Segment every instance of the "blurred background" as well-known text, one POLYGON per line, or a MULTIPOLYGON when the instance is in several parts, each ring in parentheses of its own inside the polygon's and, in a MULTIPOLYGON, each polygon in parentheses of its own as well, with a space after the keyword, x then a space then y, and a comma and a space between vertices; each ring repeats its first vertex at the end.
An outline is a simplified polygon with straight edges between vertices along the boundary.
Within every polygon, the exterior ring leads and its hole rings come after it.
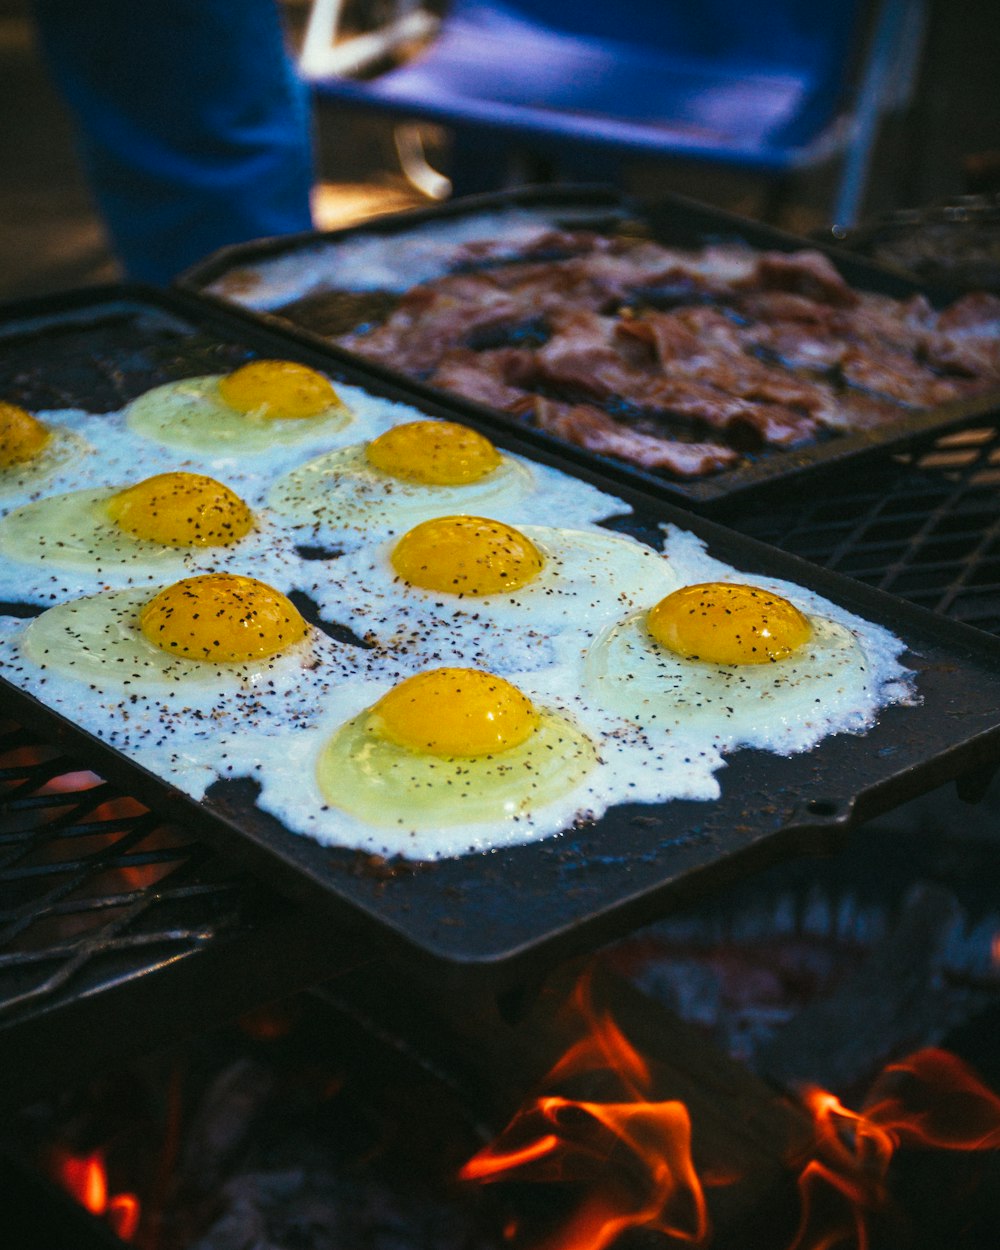
MULTIPOLYGON (((14 298, 115 279, 119 274, 78 164, 71 121, 38 53, 28 0, 0 0, 0 136, 3 176, 0 187, 0 298, 14 298)), ((923 35, 903 104, 882 119, 859 216, 863 223, 896 208, 923 206, 971 192, 1000 190, 1000 91, 996 85, 1000 54, 1000 14, 995 0, 930 0, 923 15, 923 35)), ((313 204, 316 225, 331 228, 432 201, 402 173, 393 118, 348 109, 318 91, 314 100, 318 174, 313 204)), ((830 225, 830 185, 834 167, 789 180, 778 206, 767 180, 751 171, 726 171, 694 161, 635 159, 611 169, 607 178, 643 199, 675 191, 753 217, 765 217, 803 235, 830 225)), ((429 123, 419 130, 429 165, 447 175, 455 158, 449 129, 429 123)), ((316 0, 283 0, 289 49, 298 61, 316 0)), ((377 24, 387 6, 384 0, 354 0, 347 13, 348 25, 377 24)), ((532 182, 553 172, 538 164, 507 173, 508 179, 532 182)), ((404 58, 415 50, 405 46, 398 51, 404 58)), ((448 10, 442 0, 430 12, 448 10)))

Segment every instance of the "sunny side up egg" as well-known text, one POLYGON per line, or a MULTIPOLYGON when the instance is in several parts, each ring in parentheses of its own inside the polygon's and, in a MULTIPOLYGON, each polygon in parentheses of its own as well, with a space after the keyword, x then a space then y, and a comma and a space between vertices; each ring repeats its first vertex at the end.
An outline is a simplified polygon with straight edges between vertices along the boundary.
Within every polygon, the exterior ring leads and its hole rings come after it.
POLYGON ((846 625, 814 612, 803 611, 787 598, 755 585, 720 581, 683 586, 649 608, 637 611, 606 629, 586 653, 583 687, 599 704, 652 731, 714 743, 727 752, 739 747, 755 747, 786 755, 808 750, 829 733, 861 731, 871 726, 892 682, 898 677, 898 644, 874 629, 860 635, 846 625))
POLYGON ((606 620, 622 615, 650 594, 664 595, 679 584, 669 561, 637 540, 603 530, 571 530, 558 527, 514 526, 495 519, 462 514, 423 521, 400 538, 344 555, 319 567, 309 591, 326 619, 337 621, 383 648, 393 663, 413 671, 436 664, 475 665, 503 675, 558 664, 561 647, 575 654, 606 620))
POLYGON ((547 837, 602 809, 607 772, 600 757, 600 746, 574 716, 529 675, 521 675, 516 682, 474 667, 432 667, 386 688, 375 698, 362 686, 340 691, 341 711, 320 728, 292 737, 277 737, 263 744, 248 771, 260 788, 257 804, 289 827, 304 830, 322 844, 348 846, 374 854, 428 860, 481 852, 547 837))
POLYGON ((271 733, 285 732, 312 722, 338 684, 359 678, 363 651, 334 641, 309 626, 291 601, 274 587, 248 576, 220 573, 197 575, 160 588, 130 588, 77 599, 51 607, 5 641, 0 661, 20 678, 20 683, 90 731, 137 758, 154 747, 166 748, 177 762, 193 754, 202 768, 226 775, 216 739, 230 732, 252 743, 271 733))
POLYGON ((302 642, 309 630, 300 613, 282 593, 253 578, 228 574, 203 574, 168 585, 154 593, 148 588, 131 588, 73 600, 48 609, 30 623, 20 644, 26 657, 41 666, 78 678, 96 689, 116 689, 208 685, 213 691, 258 682, 257 663, 302 642))
POLYGON ((292 559, 292 544, 263 519, 257 518, 241 497, 215 477, 183 471, 172 471, 155 475, 126 487, 105 487, 48 496, 25 505, 0 518, 0 554, 6 558, 0 569, 0 596, 25 602, 49 602, 108 587, 149 583, 195 571, 250 566, 270 577, 278 560, 292 559))
POLYGON ((316 763, 316 779, 326 802, 367 827, 376 827, 383 848, 387 837, 407 852, 442 854, 442 845, 466 851, 480 839, 499 844, 523 824, 534 829, 554 816, 563 821, 577 808, 577 800, 566 802, 597 762, 597 747, 575 724, 557 712, 537 705, 512 683, 494 674, 471 668, 439 667, 408 677, 339 729, 323 746, 316 763))
POLYGON ((0 498, 22 493, 34 488, 75 458, 86 456, 92 449, 82 437, 60 425, 50 425, 18 405, 0 400, 0 498))
POLYGON ((256 360, 226 375, 204 375, 161 385, 136 398, 125 411, 129 429, 164 446, 215 455, 229 453, 238 456, 252 455, 336 433, 351 423, 353 417, 327 377, 315 370, 292 361, 256 360))
POLYGON ((275 483, 267 494, 267 505, 294 524, 309 531, 311 539, 355 546, 405 531, 421 521, 460 513, 497 516, 513 522, 585 524, 608 515, 618 501, 586 484, 499 450, 485 435, 459 423, 433 418, 395 424, 370 440, 334 450, 291 469, 275 483))
POLYGON ((524 463, 500 453, 488 438, 456 422, 427 420, 398 424, 368 442, 337 449, 291 470, 272 487, 266 500, 271 508, 299 524, 312 526, 316 533, 336 533, 354 530, 365 537, 406 528, 422 519, 461 511, 482 510, 486 505, 515 506, 535 488, 531 469, 524 463))

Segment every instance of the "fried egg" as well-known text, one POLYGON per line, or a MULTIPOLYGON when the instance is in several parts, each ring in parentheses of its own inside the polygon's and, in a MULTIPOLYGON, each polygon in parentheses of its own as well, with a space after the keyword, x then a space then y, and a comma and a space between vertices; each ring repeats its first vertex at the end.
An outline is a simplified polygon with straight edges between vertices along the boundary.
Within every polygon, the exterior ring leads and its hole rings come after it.
POLYGON ((126 412, 128 428, 160 444, 209 454, 232 453, 239 455, 262 453, 274 447, 293 445, 341 430, 352 421, 352 415, 327 378, 312 368, 290 361, 258 360, 247 364, 227 375, 207 375, 161 385, 135 399, 126 412))
POLYGON ((561 644, 574 651, 608 619, 618 617, 651 594, 665 594, 679 584, 668 560, 635 539, 601 530, 577 530, 533 526, 515 527, 490 518, 461 515, 424 521, 398 539, 343 556, 321 569, 309 591, 324 615, 381 644, 396 662, 416 668, 434 664, 470 663, 504 673, 554 664, 561 644))
POLYGON ((176 783, 186 769, 200 779, 194 793, 234 767, 225 736, 254 754, 269 735, 300 729, 315 722, 338 688, 362 675, 364 652, 331 639, 307 625, 292 603, 278 590, 246 575, 213 574, 184 579, 155 590, 134 588, 89 596, 53 607, 26 625, 22 622, 0 642, 0 666, 30 692, 140 763, 155 756, 158 774, 176 783))
POLYGON ((582 800, 581 785, 598 764, 597 747, 568 716, 537 703, 514 684, 495 674, 474 668, 440 667, 419 672, 396 685, 329 735, 314 750, 312 785, 317 788, 322 804, 309 799, 306 779, 297 796, 282 795, 275 785, 273 762, 267 760, 259 771, 264 809, 286 812, 305 799, 330 811, 350 843, 382 853, 400 853, 429 858, 525 840, 552 821, 570 823, 582 800))
POLYGON ((788 599, 760 586, 721 581, 683 586, 648 608, 635 611, 607 628, 588 651, 584 667, 584 687, 600 704, 649 729, 717 742, 726 750, 748 745, 786 755, 809 749, 829 733, 862 731, 873 724, 889 683, 899 676, 898 643, 873 627, 862 632, 818 614, 804 612, 788 599))
POLYGON ((18 405, 0 400, 0 497, 14 495, 31 490, 74 459, 85 456, 92 450, 83 438, 60 425, 50 425, 18 405))
POLYGON ((355 529, 364 534, 404 529, 424 518, 497 506, 514 506, 534 489, 534 477, 528 464, 501 454, 485 436, 458 423, 428 420, 404 423, 393 427, 368 442, 335 450, 293 469, 276 483, 267 496, 269 507, 299 523, 334 531, 355 529))
POLYGON ((314 537, 365 540, 407 530, 421 520, 461 513, 488 513, 505 519, 584 523, 607 515, 615 500, 578 481, 568 491, 564 475, 498 450, 486 436, 460 423, 428 419, 395 424, 373 439, 334 450, 289 470, 268 492, 267 505, 299 526, 309 527, 314 537))
POLYGON ((253 578, 230 574, 203 574, 168 585, 153 595, 147 587, 108 592, 53 606, 29 624, 22 642, 24 655, 39 665, 77 677, 97 688, 207 684, 216 689, 258 682, 260 662, 304 641, 310 629, 284 594, 253 578))
POLYGON ((20 507, 0 519, 0 596, 25 602, 49 602, 103 588, 153 582, 199 570, 242 568, 249 564, 268 578, 296 564, 291 542, 265 520, 256 517, 243 500, 226 485, 206 475, 171 470, 123 488, 108 487, 49 496, 20 507))

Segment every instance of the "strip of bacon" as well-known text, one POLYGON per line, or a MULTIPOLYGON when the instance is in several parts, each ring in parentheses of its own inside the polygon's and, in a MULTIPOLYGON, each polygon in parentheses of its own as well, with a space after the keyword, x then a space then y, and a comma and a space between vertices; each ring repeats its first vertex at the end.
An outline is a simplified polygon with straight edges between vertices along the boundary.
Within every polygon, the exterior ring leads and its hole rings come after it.
POLYGON ((709 442, 688 443, 648 435, 615 420, 606 413, 587 405, 570 405, 538 397, 535 402, 535 422, 538 427, 556 435, 575 445, 596 453, 611 456, 648 469, 664 469, 681 478, 694 478, 732 467, 741 457, 730 448, 709 442))
POLYGON ((533 371, 531 352, 523 349, 507 348, 478 352, 458 347, 445 354, 429 381, 433 385, 502 411, 518 414, 530 411, 535 398, 526 387, 530 382, 533 371))

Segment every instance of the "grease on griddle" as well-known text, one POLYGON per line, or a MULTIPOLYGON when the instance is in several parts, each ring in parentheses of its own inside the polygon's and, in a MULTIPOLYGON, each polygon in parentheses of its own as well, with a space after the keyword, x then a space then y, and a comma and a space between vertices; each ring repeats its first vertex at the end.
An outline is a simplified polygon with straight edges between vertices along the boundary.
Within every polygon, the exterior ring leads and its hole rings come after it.
POLYGON ((117 410, 155 386, 194 374, 227 373, 252 356, 247 349, 181 323, 165 315, 159 317, 146 310, 127 308, 97 315, 85 322, 73 318, 59 325, 40 321, 5 334, 0 345, 0 395, 32 411, 80 407, 97 414, 117 410))

